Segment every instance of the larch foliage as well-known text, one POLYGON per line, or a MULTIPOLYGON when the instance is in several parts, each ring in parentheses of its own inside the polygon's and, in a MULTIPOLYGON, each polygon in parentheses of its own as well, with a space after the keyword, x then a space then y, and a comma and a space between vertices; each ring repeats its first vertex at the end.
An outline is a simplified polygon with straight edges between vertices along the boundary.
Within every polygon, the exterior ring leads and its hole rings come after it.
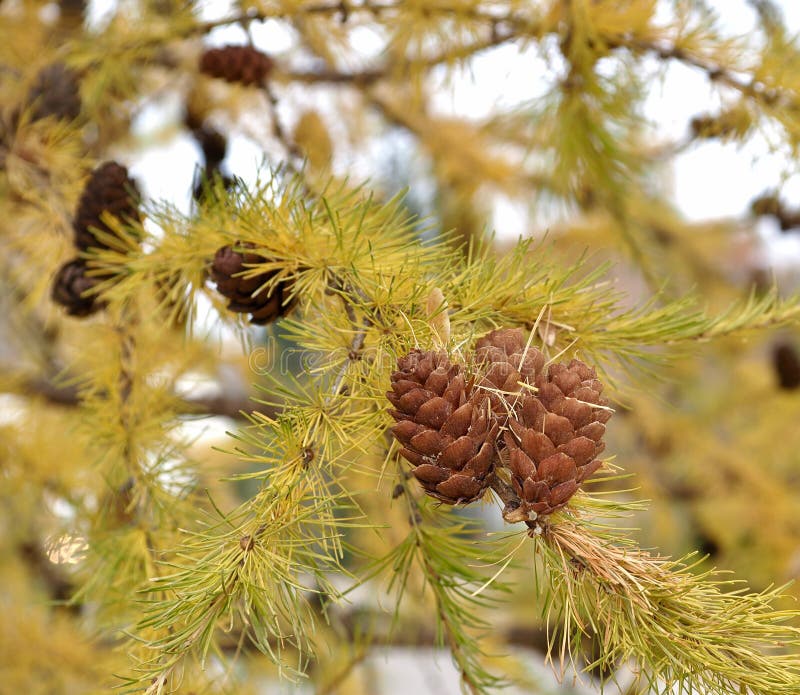
POLYGON ((755 28, 745 36, 730 35, 714 5, 700 0, 413 0, 236 0, 213 16, 202 2, 139 0, 112 3, 102 15, 82 0, 0 2, 0 272, 3 336, 0 352, 0 553, 0 692, 255 693, 302 686, 323 694, 373 692, 379 653, 410 645, 418 657, 447 650, 465 693, 491 693, 515 683, 527 692, 550 693, 529 666, 534 653, 593 692, 793 695, 800 692, 800 614, 791 580, 800 574, 797 399, 800 305, 791 271, 769 268, 758 228, 800 230, 800 204, 791 199, 800 143, 800 50, 778 7, 768 0, 741 2, 755 28), (745 153, 759 148, 785 164, 732 218, 688 221, 671 199, 669 173, 676 159, 713 142, 745 153), (676 69, 706 80, 707 98, 689 108, 684 134, 672 139, 643 114, 676 69), (185 199, 168 199, 143 164, 145 155, 177 143, 192 149, 196 161, 169 158, 170 178, 185 186, 185 199), (441 93, 469 82, 490 96, 499 63, 520 91, 482 100, 473 113, 447 107, 441 93), (517 209, 525 233, 516 243, 491 230, 492 213, 503 201, 517 209), (237 171, 245 146, 258 170, 237 171))

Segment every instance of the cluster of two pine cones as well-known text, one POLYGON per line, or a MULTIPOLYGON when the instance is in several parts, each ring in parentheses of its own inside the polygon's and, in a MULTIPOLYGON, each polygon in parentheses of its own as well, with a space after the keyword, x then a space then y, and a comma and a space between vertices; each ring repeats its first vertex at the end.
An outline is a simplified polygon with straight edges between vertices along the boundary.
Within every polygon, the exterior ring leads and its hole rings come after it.
POLYGON ((427 493, 447 504, 468 503, 481 498, 490 486, 499 466, 506 469, 524 517, 544 516, 563 508, 579 487, 601 464, 598 456, 604 449, 605 424, 612 414, 594 369, 579 361, 548 364, 540 350, 526 344, 522 329, 502 329, 491 332, 477 341, 471 366, 452 362, 445 352, 415 350, 398 361, 398 370, 392 374, 388 398, 394 407, 390 414, 398 421, 392 432, 401 445, 400 454, 414 465, 413 473, 427 493))
MULTIPOLYGON (((110 161, 102 164, 93 171, 82 192, 73 222, 74 246, 78 251, 85 252, 91 248, 102 249, 109 248, 109 242, 117 233, 106 223, 105 218, 110 215, 127 224, 138 224, 141 220, 138 204, 139 194, 134 181, 129 177, 127 169, 116 162, 110 161)), ((91 290, 103 279, 97 272, 89 274, 86 261, 79 257, 69 261, 59 269, 53 283, 51 295, 54 301, 64 307, 68 314, 78 317, 88 316, 101 308, 102 304, 91 290)))

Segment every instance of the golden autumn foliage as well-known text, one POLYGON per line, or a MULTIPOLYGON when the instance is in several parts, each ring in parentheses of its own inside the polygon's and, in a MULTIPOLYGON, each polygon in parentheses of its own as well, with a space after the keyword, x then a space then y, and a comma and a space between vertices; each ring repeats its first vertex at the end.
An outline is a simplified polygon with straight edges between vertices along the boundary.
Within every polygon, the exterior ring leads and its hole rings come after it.
MULTIPOLYGON (((382 661, 409 647, 416 658, 445 649, 466 692, 555 692, 530 665, 545 659, 587 691, 734 693, 788 695, 800 692, 800 615, 794 581, 800 573, 800 444, 796 418, 800 386, 799 307, 793 266, 770 268, 764 225, 795 235, 800 211, 792 196, 800 135, 800 53, 795 36, 769 0, 749 1, 754 32, 733 36, 708 2, 657 0, 444 0, 384 1, 236 0, 215 12, 202 3, 155 0, 119 1, 101 15, 78 0, 0 2, 0 276, 3 330, 0 391, 0 693, 142 693, 373 692, 382 661), (606 427, 602 467, 567 500, 548 488, 549 504, 520 499, 543 480, 531 471, 513 486, 508 449, 517 450, 508 418, 484 434, 493 460, 473 503, 426 496, 399 452, 387 395, 398 359, 415 349, 441 351, 479 386, 475 341, 496 328, 518 328, 548 366, 581 359, 580 372, 616 413, 606 427), (732 218, 688 220, 670 193, 670 170, 682 155, 710 143, 781 158, 786 166, 732 218), (645 115, 647 104, 675 66, 704 78, 710 98, 694 106, 682 135, 673 139, 645 115), (515 209, 525 235, 516 242, 492 224, 502 203, 515 209), (446 107, 446 93, 468 83, 480 92, 471 109, 446 107), (503 70, 521 91, 496 96, 503 70), (91 173, 111 170, 117 175, 105 188, 91 173)), ((494 392, 495 406, 513 413, 521 390, 545 389, 523 380, 494 392)))

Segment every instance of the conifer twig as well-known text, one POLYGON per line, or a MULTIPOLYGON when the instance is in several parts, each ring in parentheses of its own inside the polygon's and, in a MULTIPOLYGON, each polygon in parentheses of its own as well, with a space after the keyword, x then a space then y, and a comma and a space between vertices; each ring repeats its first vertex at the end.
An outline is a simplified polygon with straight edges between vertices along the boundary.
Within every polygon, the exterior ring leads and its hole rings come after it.
POLYGON ((372 324, 371 320, 366 316, 359 322, 352 304, 354 301, 363 302, 366 298, 363 292, 355 289, 335 275, 330 282, 330 290, 340 294, 347 317, 354 332, 348 351, 348 358, 341 368, 334 381, 330 392, 332 397, 338 394, 351 362, 357 359, 365 343, 367 331, 372 324))
MULTIPOLYGON (((439 635, 443 636, 460 675, 462 685, 473 695, 485 694, 490 686, 498 685, 500 681, 488 673, 480 663, 481 649, 473 636, 466 633, 464 628, 467 624, 476 627, 485 627, 481 620, 469 612, 468 601, 475 601, 476 594, 469 595, 467 577, 474 580, 476 576, 459 566, 459 559, 441 553, 447 546, 437 549, 436 544, 435 530, 425 528, 426 520, 424 510, 415 496, 406 488, 404 496, 409 510, 408 521, 412 531, 407 540, 411 542, 412 553, 423 572, 424 577, 433 594, 436 605, 439 635)), ((401 588, 406 580, 400 578, 401 588)), ((405 476, 402 485, 406 487, 405 476)))
POLYGON ((581 637, 592 632, 601 642, 601 653, 594 665, 607 668, 634 658, 641 668, 640 677, 652 686, 658 681, 722 695, 741 689, 759 695, 788 695, 800 689, 800 629, 789 624, 794 613, 775 610, 770 604, 779 596, 780 589, 757 594, 747 593, 730 580, 722 582, 709 571, 695 576, 683 562, 649 554, 608 531, 599 532, 579 515, 560 514, 553 520, 528 520, 514 516, 519 506, 519 496, 496 475, 491 485, 505 505, 503 515, 506 522, 525 521, 530 537, 545 545, 538 545, 549 581, 547 607, 548 622, 555 622, 559 633, 550 637, 550 657, 560 639, 559 658, 563 670, 565 662, 581 651, 581 637), (795 653, 783 654, 787 647, 795 653))
POLYGON ((274 137, 283 147, 288 155, 284 165, 294 174, 300 176, 301 170, 302 154, 296 144, 287 133, 284 127, 278 112, 278 100, 271 85, 265 80, 262 86, 262 90, 266 96, 270 111, 272 132, 274 137))
POLYGON ((659 682, 692 691, 724 695, 741 690, 760 695, 788 695, 800 689, 800 630, 788 624, 794 613, 776 610, 770 605, 779 595, 780 589, 757 594, 747 593, 732 582, 716 579, 711 571, 694 575, 686 564, 650 554, 599 531, 579 517, 563 516, 541 527, 540 541, 536 543, 548 578, 547 616, 560 627, 558 636, 552 636, 551 651, 560 639, 559 657, 562 665, 580 651, 580 638, 590 630, 601 640, 601 654, 595 665, 607 667, 632 658, 640 664, 641 678, 652 686, 659 682))

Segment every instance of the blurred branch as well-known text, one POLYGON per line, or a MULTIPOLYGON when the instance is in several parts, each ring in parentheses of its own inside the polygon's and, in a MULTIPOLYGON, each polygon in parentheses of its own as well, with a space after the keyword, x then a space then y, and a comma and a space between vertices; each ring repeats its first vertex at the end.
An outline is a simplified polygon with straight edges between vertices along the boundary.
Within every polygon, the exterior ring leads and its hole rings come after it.
MULTIPOLYGON (((21 396, 34 396, 42 398, 55 405, 66 406, 78 406, 80 402, 79 388, 71 385, 58 385, 40 376, 24 376, 8 371, 0 370, 0 381, 6 382, 1 391, 21 396)), ((234 397, 223 394, 214 396, 183 398, 177 397, 180 410, 185 414, 224 416, 234 419, 240 419, 243 412, 250 412, 255 406, 249 397, 234 397)), ((265 405, 259 405, 259 411, 270 417, 276 413, 275 409, 265 405)))
POLYGON ((705 58, 690 52, 672 43, 661 43, 651 40, 616 35, 607 37, 608 47, 613 48, 626 48, 634 53, 652 53, 662 60, 676 60, 704 71, 712 82, 717 82, 735 90, 761 104, 771 108, 778 107, 794 110, 800 110, 800 102, 796 96, 776 88, 769 87, 755 78, 748 81, 737 76, 735 72, 705 58))
POLYGON ((29 570, 34 581, 39 580, 46 586, 49 598, 57 603, 66 601, 73 595, 74 585, 60 572, 61 568, 49 559, 38 542, 31 540, 26 540, 19 543, 16 547, 17 552, 29 570))
MULTIPOLYGON (((279 73, 278 77, 290 81, 302 82, 309 84, 317 83, 352 84, 360 87, 369 86, 380 80, 389 79, 399 74, 388 65, 382 67, 365 69, 353 72, 342 72, 331 69, 304 71, 288 71, 279 73)), ((448 62, 472 56, 484 50, 501 45, 518 37, 517 33, 509 29, 493 29, 489 37, 464 45, 459 46, 449 51, 443 51, 419 60, 410 60, 404 63, 404 71, 411 67, 429 69, 448 62)))
MULTIPOLYGON (((456 3, 450 6, 436 2, 418 10, 428 16, 440 15, 445 16, 456 16, 479 22, 484 22, 493 27, 510 24, 518 29, 526 28, 529 32, 537 26, 531 19, 520 14, 508 13, 499 15, 484 9, 479 5, 469 6, 462 3, 456 3)), ((343 23, 353 14, 364 13, 378 16, 395 11, 404 10, 408 11, 407 3, 400 2, 383 4, 366 1, 359 4, 342 1, 338 2, 303 6, 300 12, 303 16, 314 15, 338 15, 343 23)), ((192 27, 188 34, 204 34, 217 28, 234 24, 247 24, 251 22, 291 18, 295 13, 279 8, 271 10, 251 10, 217 20, 199 23, 192 27)))

